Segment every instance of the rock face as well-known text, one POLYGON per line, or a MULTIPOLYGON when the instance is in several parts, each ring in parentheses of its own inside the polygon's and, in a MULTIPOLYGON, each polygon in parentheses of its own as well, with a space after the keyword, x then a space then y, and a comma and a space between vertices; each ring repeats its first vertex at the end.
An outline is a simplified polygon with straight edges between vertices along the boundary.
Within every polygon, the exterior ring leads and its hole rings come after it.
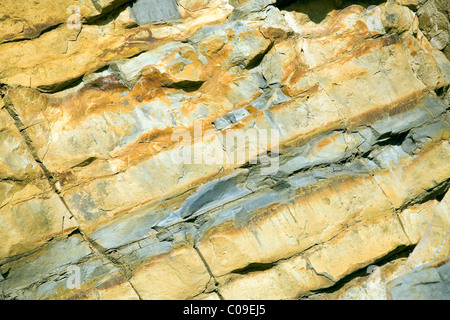
POLYGON ((417 270, 392 281, 388 290, 393 299, 412 300, 421 300, 425 299, 436 300, 448 300, 450 295, 450 281, 449 277, 450 273, 450 262, 446 261, 441 265, 428 267, 421 270, 417 270))
POLYGON ((422 1, 421 5, 417 11, 417 14, 421 28, 424 34, 430 41, 432 45, 445 53, 448 59, 450 56, 450 34, 449 23, 450 17, 449 12, 450 2, 447 0, 432 0, 427 1, 422 1))
POLYGON ((0 90, 0 299, 449 299, 450 219, 450 166, 449 54, 448 1, 389 1, 372 5, 366 1, 184 0, 151 0, 41 1, 35 5, 23 0, 6 1, 0 9, 0 90))

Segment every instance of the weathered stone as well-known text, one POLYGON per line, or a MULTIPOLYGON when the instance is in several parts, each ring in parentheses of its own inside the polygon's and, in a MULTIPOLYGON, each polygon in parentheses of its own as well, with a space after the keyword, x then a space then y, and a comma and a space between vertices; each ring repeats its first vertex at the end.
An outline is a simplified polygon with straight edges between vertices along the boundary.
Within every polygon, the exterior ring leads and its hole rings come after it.
POLYGON ((132 4, 131 9, 133 15, 137 22, 141 25, 158 22, 165 22, 173 20, 180 19, 181 17, 180 13, 179 13, 176 0, 138 0, 132 4))
MULTIPOLYGON (((448 154, 449 142, 444 140, 422 153, 423 161, 417 160, 412 162, 407 155, 403 153, 402 149, 390 146, 381 154, 374 154, 375 161, 382 167, 391 167, 390 172, 384 172, 379 174, 375 174, 374 178, 380 187, 387 196, 394 207, 399 208, 407 204, 408 200, 417 197, 425 190, 432 188, 448 179, 448 172, 444 170, 445 166, 440 168, 440 162, 446 157, 443 155, 448 154), (406 164, 394 168, 391 163, 398 162, 406 164), (420 179, 425 175, 429 176, 433 175, 434 179, 420 179)), ((368 161, 368 166, 376 168, 378 166, 372 161, 368 161)))
POLYGON ((0 109, 0 240, 2 244, 0 251, 0 263, 9 257, 22 254, 34 249, 45 243, 50 238, 73 230, 78 226, 65 207, 58 195, 54 192, 40 167, 33 157, 28 147, 8 112, 4 109, 0 109))
POLYGON ((414 270, 408 274, 391 281, 388 286, 389 297, 394 300, 448 300, 450 293, 450 282, 448 277, 450 270, 450 264, 448 259, 418 270, 414 270))
POLYGON ((60 270, 65 267, 79 263, 82 259, 92 253, 87 243, 86 244, 80 236, 76 235, 60 241, 53 241, 41 250, 31 256, 33 258, 26 257, 10 263, 3 264, 1 267, 1 274, 9 274, 1 284, 2 291, 7 293, 18 289, 25 288, 35 283, 39 283, 41 279, 54 273, 64 272, 67 270, 60 270))
POLYGON ((383 299, 401 296, 411 269, 415 276, 437 261, 449 260, 448 162, 450 130, 448 94, 450 63, 446 57, 448 20, 445 1, 390 1, 373 7, 364 2, 244 0, 117 1, 113 0, 26 3, 20 0, 6 2, 0 11, 0 23, 5 32, 0 38, 0 223, 0 299, 383 299), (65 6, 80 5, 80 28, 74 28, 77 18, 65 6), (80 286, 69 286, 73 270, 81 272, 80 286), (390 281, 397 281, 389 292, 385 289, 390 281))
POLYGON ((15 40, 36 38, 42 33, 47 31, 57 25, 74 22, 75 24, 77 19, 84 20, 87 18, 97 17, 103 13, 104 9, 109 9, 110 6, 117 6, 124 3, 127 0, 107 0, 97 1, 85 0, 75 1, 58 0, 54 1, 42 0, 38 2, 30 2, 24 3, 17 1, 5 0, 2 4, 0 11, 0 26, 3 31, 0 37, 0 43, 15 40))
MULTIPOLYGON (((449 202, 450 194, 448 191, 446 195, 438 204, 434 203, 431 208, 433 213, 432 219, 427 219, 426 228, 415 249, 411 254, 402 269, 403 273, 409 272, 411 270, 427 263, 432 263, 438 260, 444 259, 450 255, 450 240, 447 238, 450 231, 450 209, 449 202)), ((412 229, 410 226, 408 229, 412 229)))
POLYGON ((404 233, 398 220, 394 217, 390 217, 380 222, 367 225, 360 225, 345 231, 330 241, 314 249, 311 253, 307 253, 306 258, 317 273, 327 276, 335 281, 350 273, 370 264, 402 245, 410 245, 409 241, 404 233), (391 236, 383 237, 387 232, 391 236), (333 261, 339 261, 339 264, 333 263, 333 261), (346 254, 351 251, 351 255, 346 254))
POLYGON ((267 299, 271 300, 290 299, 296 299, 302 294, 319 288, 328 286, 332 284, 330 280, 323 276, 315 273, 304 259, 299 256, 281 262, 265 271, 255 271, 239 275, 234 279, 221 286, 220 292, 225 299, 256 300, 262 300, 267 299))
POLYGON ((157 257, 148 263, 148 265, 136 272, 130 281, 143 299, 185 299, 193 297, 197 295, 203 291, 210 278, 206 268, 201 259, 194 249, 185 247, 179 247, 169 254, 157 257))
POLYGON ((221 232, 217 231, 206 233, 205 238, 198 246, 214 275, 222 275, 236 269, 242 268, 249 264, 260 262, 267 263, 288 257, 309 247, 321 241, 331 238, 341 227, 344 221, 351 221, 356 213, 369 216, 371 212, 382 215, 385 210, 389 212, 389 204, 386 198, 377 188, 371 179, 363 178, 361 182, 353 186, 348 185, 344 182, 325 187, 312 195, 300 196, 291 204, 287 204, 262 211, 261 216, 250 219, 242 226, 230 227, 221 232), (358 201, 354 198, 365 195, 367 189, 371 190, 371 204, 362 198, 358 201), (335 189, 341 190, 339 196, 333 197, 335 189), (276 230, 286 230, 284 234, 279 234, 276 230), (235 250, 227 250, 228 247, 235 247, 235 250), (334 208, 334 212, 330 212, 330 208, 334 208))
POLYGON ((207 62, 197 55, 194 48, 190 45, 183 45, 176 42, 172 42, 157 48, 156 50, 146 52, 136 57, 129 60, 116 62, 111 65, 111 69, 117 74, 118 78, 124 82, 131 90, 141 77, 143 72, 157 72, 161 73, 161 84, 164 86, 184 86, 189 87, 205 81, 202 77, 203 65, 207 62), (156 70, 146 70, 146 67, 151 68, 155 68, 156 70))
MULTIPOLYGON (((112 61, 133 56, 139 53, 157 46, 155 42, 164 41, 168 33, 175 40, 182 39, 192 34, 203 21, 190 18, 181 25, 175 28, 168 26, 161 26, 153 28, 146 26, 128 29, 128 24, 123 24, 121 18, 116 25, 114 18, 109 22, 96 25, 82 24, 82 29, 70 28, 67 24, 62 24, 39 37, 30 41, 13 42, 0 45, 1 58, 0 83, 33 87, 45 91, 57 91, 77 81, 87 73, 91 73, 103 67, 112 61)), ((214 13, 207 22, 220 21, 226 17, 229 9, 221 9, 213 8, 214 13)))
POLYGON ((303 299, 314 300, 387 300, 388 298, 386 286, 390 281, 398 276, 398 269, 402 266, 406 259, 407 258, 399 258, 381 266, 371 265, 367 267, 365 271, 356 276, 351 280, 335 291, 330 292, 325 289, 323 293, 315 293, 310 295, 306 295, 303 299))
POLYGON ((443 50, 449 43, 449 34, 450 30, 449 27, 448 4, 449 6, 448 0, 441 1, 430 0, 421 5, 417 12, 419 23, 421 29, 434 47, 439 50, 443 50))

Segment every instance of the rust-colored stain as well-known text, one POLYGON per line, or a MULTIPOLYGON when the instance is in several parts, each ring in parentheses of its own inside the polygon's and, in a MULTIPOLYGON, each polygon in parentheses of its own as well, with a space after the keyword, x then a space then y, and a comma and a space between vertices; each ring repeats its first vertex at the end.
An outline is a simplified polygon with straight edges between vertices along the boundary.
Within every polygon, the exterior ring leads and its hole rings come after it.
POLYGON ((158 40, 159 39, 154 38, 151 29, 148 27, 140 27, 133 32, 126 36, 125 41, 126 43, 133 44, 143 42, 143 43, 150 42, 154 42, 158 40))
POLYGON ((286 38, 287 34, 288 33, 284 30, 280 28, 270 27, 266 28, 262 28, 260 29, 261 31, 267 39, 268 38, 273 39, 286 38))
POLYGON ((296 84, 302 78, 307 74, 309 73, 309 66, 307 65, 297 65, 294 70, 289 81, 289 85, 292 86, 296 84))
POLYGON ((381 39, 382 45, 384 47, 399 43, 400 41, 400 37, 396 34, 394 34, 387 37, 382 37, 378 39, 381 39))
POLYGON ((79 92, 81 93, 88 90, 89 89, 97 89, 103 91, 112 91, 118 89, 122 90, 126 90, 128 88, 114 75, 108 75, 110 76, 101 77, 93 81, 88 83, 84 86, 81 88, 79 92))
POLYGON ((253 114, 259 111, 257 108, 252 105, 248 105, 245 109, 250 113, 248 114, 253 114))
POLYGON ((406 96, 404 96, 388 104, 384 105, 378 106, 374 108, 350 118, 347 118, 348 122, 348 129, 352 129, 355 128, 362 123, 367 124, 371 124, 381 119, 387 115, 392 116, 415 108, 426 95, 428 91, 425 87, 425 89, 416 91, 406 96))
POLYGON ((341 134, 336 134, 329 136, 325 138, 318 142, 316 146, 317 150, 318 151, 319 151, 330 144, 336 142, 340 135, 341 134))

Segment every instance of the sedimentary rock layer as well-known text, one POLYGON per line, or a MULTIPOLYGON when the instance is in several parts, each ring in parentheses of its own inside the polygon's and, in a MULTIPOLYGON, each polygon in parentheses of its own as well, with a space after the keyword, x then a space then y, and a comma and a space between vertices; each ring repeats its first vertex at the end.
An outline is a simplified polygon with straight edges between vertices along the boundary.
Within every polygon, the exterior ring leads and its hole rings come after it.
MULTIPOLYGON (((427 24, 430 6, 441 6, 440 1, 390 1, 373 5, 365 2, 245 0, 113 1, 76 1, 68 14, 68 1, 31 4, 17 19, 19 0, 0 8, 0 23, 7 26, 0 42, 0 298, 8 299, 345 299, 349 298, 396 299, 410 295, 425 298, 428 293, 408 293, 408 283, 446 273, 450 251, 449 181, 450 128, 448 39, 427 24)), ((439 288, 449 284, 445 277, 439 288)))

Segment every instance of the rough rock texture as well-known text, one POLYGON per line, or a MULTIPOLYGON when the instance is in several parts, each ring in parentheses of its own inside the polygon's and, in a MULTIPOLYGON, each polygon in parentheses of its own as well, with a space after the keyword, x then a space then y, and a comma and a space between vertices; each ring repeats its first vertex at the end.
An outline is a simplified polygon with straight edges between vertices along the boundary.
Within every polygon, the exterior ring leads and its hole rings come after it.
POLYGON ((300 1, 250 0, 153 0, 39 1, 7 0, 0 10, 0 132, 0 299, 449 299, 450 217, 450 166, 450 117, 449 6, 447 1, 300 1), (278 133, 254 146, 245 138, 254 131, 278 133), (182 150, 199 150, 190 161, 175 161, 182 150), (179 133, 190 135, 191 141, 180 139, 179 133), (70 22, 80 20, 80 29, 70 22))
POLYGON ((450 263, 448 260, 445 262, 440 262, 440 264, 435 266, 429 266, 402 276, 394 280, 389 284, 388 291, 390 295, 393 299, 412 300, 421 300, 425 299, 432 300, 448 300, 450 295, 450 263))
POLYGON ((424 34, 433 46, 444 51, 448 59, 450 56, 450 30, 449 26, 450 14, 450 1, 446 0, 429 0, 427 1, 421 1, 420 5, 417 11, 420 27, 424 34))

